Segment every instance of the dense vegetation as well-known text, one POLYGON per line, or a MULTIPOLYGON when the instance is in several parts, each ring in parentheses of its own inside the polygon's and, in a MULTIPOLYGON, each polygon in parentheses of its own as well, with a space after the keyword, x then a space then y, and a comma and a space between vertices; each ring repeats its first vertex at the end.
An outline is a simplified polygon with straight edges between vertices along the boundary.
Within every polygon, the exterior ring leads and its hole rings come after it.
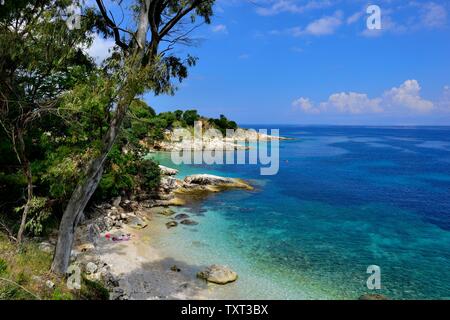
MULTIPOLYGON (((86 206, 122 194, 130 194, 139 190, 150 190, 159 186, 160 172, 157 163, 144 159, 148 146, 164 139, 166 131, 179 127, 191 127, 197 119, 224 132, 228 128, 237 128, 236 123, 222 115, 217 119, 206 119, 193 110, 156 113, 142 98, 144 93, 173 94, 176 88, 172 80, 181 81, 188 76, 188 68, 197 63, 193 56, 179 57, 171 52, 177 43, 190 43, 182 29, 200 19, 209 24, 214 0, 158 1, 136 0, 128 13, 130 21, 135 21, 135 30, 126 30, 116 25, 103 1, 96 0, 96 6, 83 7, 83 17, 77 29, 69 28, 66 22, 70 5, 79 1, 63 0, 19 0, 4 2, 0 16, 0 224, 2 240, 16 242, 33 252, 31 244, 21 240, 34 236, 44 236, 59 229, 58 244, 52 266, 55 273, 64 273, 73 240, 70 236, 86 206), (85 49, 91 45, 95 36, 113 39, 116 45, 102 64, 98 65, 85 49)), ((0 271, 6 273, 13 260, 1 258, 0 271)))

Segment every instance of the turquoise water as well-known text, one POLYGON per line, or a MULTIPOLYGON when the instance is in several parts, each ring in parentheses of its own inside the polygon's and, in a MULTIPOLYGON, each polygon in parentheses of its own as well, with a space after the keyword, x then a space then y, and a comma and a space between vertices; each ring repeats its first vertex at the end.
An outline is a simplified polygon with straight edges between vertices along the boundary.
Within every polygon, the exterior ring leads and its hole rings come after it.
MULTIPOLYGON (((346 127, 299 127, 281 127, 281 135, 298 139, 294 141, 283 141, 280 146, 281 168, 277 176, 259 176, 259 166, 242 165, 226 166, 180 166, 180 176, 196 173, 209 173, 248 179, 256 188, 255 192, 231 191, 211 196, 204 201, 183 209, 201 224, 194 227, 181 227, 170 233, 170 238, 160 240, 176 242, 175 253, 198 265, 217 263, 228 264, 241 275, 239 281, 223 290, 224 297, 233 294, 236 298, 309 299, 355 299, 369 291, 366 286, 368 265, 380 265, 382 290, 376 292, 395 299, 450 299, 450 128, 385 127, 381 128, 346 127)), ((163 164, 174 167, 168 154, 153 155, 163 164)))

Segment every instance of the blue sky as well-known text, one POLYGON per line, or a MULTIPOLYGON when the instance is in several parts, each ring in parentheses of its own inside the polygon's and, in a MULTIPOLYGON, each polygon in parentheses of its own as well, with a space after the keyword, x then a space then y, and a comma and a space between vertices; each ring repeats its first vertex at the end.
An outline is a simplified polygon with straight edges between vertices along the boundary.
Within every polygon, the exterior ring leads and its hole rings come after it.
POLYGON ((381 7, 382 30, 368 30, 366 21, 369 16, 366 12, 368 1, 350 0, 324 1, 310 0, 218 0, 212 25, 200 27, 193 36, 198 40, 198 46, 178 49, 179 54, 191 53, 199 58, 198 65, 190 70, 190 77, 180 85, 176 95, 156 97, 150 94, 145 96, 146 101, 158 111, 196 108, 203 115, 217 117, 222 114, 243 124, 332 124, 391 125, 450 125, 450 1, 429 1, 375 0, 370 3, 381 7))

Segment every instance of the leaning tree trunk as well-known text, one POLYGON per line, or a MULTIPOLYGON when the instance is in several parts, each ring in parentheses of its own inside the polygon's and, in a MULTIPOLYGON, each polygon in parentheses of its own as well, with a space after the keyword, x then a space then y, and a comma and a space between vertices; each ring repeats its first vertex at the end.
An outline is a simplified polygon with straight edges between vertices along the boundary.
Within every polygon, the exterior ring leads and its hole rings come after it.
POLYGON ((22 241, 26 225, 27 218, 30 208, 33 195, 32 175, 30 163, 27 158, 25 154, 25 144, 23 139, 23 135, 20 130, 17 135, 18 136, 20 155, 20 160, 22 164, 24 173, 26 177, 27 181, 27 201, 24 207, 23 214, 22 212, 21 222, 17 236, 17 241, 19 245, 22 241))
MULTIPOLYGON (((119 102, 114 116, 110 123, 109 128, 103 138, 101 152, 99 156, 90 162, 83 180, 79 183, 71 197, 62 218, 59 230, 58 240, 51 269, 54 273, 65 274, 70 261, 70 255, 74 239, 75 230, 82 213, 91 197, 95 191, 103 173, 103 165, 116 139, 129 106, 139 91, 140 83, 139 75, 142 67, 142 59, 145 53, 146 34, 149 26, 149 11, 151 0, 145 0, 141 4, 138 28, 136 38, 137 41, 132 49, 133 53, 131 57, 130 71, 119 96, 119 102)), ((104 10, 103 6, 98 6, 104 10)))
POLYGON ((86 206, 96 189, 101 179, 103 171, 103 166, 120 130, 120 128, 129 106, 134 98, 133 94, 121 99, 115 115, 111 122, 108 130, 103 138, 102 150, 99 156, 90 162, 83 179, 77 186, 71 197, 63 215, 59 228, 58 239, 51 270, 56 273, 61 274, 65 274, 69 264, 71 251, 74 240, 75 230, 83 212, 86 206))

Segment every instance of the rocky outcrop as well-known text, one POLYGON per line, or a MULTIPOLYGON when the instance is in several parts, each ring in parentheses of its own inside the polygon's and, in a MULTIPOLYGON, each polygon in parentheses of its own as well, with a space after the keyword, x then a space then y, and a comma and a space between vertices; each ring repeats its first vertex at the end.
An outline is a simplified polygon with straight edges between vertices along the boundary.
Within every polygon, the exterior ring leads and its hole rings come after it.
POLYGON ((174 169, 161 165, 159 165, 160 170, 162 175, 169 176, 173 176, 178 174, 179 172, 178 170, 174 169))
MULTIPOLYGON (((119 283, 121 274, 116 274, 117 278, 113 276, 110 270, 110 266, 98 258, 101 254, 102 247, 108 240, 112 244, 132 239, 129 234, 124 237, 118 237, 114 235, 128 227, 138 229, 144 228, 157 214, 168 217, 164 222, 168 230, 181 226, 196 226, 198 222, 190 219, 190 215, 183 213, 176 214, 170 207, 183 205, 195 197, 198 191, 199 199, 208 193, 237 188, 247 190, 253 189, 249 184, 239 179, 222 177, 213 175, 203 174, 189 176, 181 180, 173 176, 179 172, 167 167, 162 167, 163 174, 160 186, 157 191, 139 190, 136 195, 127 197, 125 193, 109 202, 95 207, 92 213, 87 214, 88 220, 84 221, 77 229, 76 242, 70 262, 81 267, 87 279, 101 282, 109 289, 112 299, 127 299, 126 290, 119 283)), ((198 273, 198 277, 212 283, 224 284, 236 281, 237 273, 227 267, 217 265, 213 265, 198 273)), ((53 250, 53 246, 41 245, 44 251, 53 250)))
POLYGON ((198 273, 197 276, 198 277, 212 283, 224 285, 225 284, 236 281, 238 277, 237 273, 232 270, 226 266, 214 265, 208 267, 204 270, 198 273))
POLYGON ((234 178, 229 178, 206 174, 199 174, 186 177, 183 182, 182 186, 174 192, 181 193, 190 193, 198 191, 213 192, 219 192, 223 190, 236 188, 238 189, 253 190, 253 188, 247 183, 242 180, 234 178))

